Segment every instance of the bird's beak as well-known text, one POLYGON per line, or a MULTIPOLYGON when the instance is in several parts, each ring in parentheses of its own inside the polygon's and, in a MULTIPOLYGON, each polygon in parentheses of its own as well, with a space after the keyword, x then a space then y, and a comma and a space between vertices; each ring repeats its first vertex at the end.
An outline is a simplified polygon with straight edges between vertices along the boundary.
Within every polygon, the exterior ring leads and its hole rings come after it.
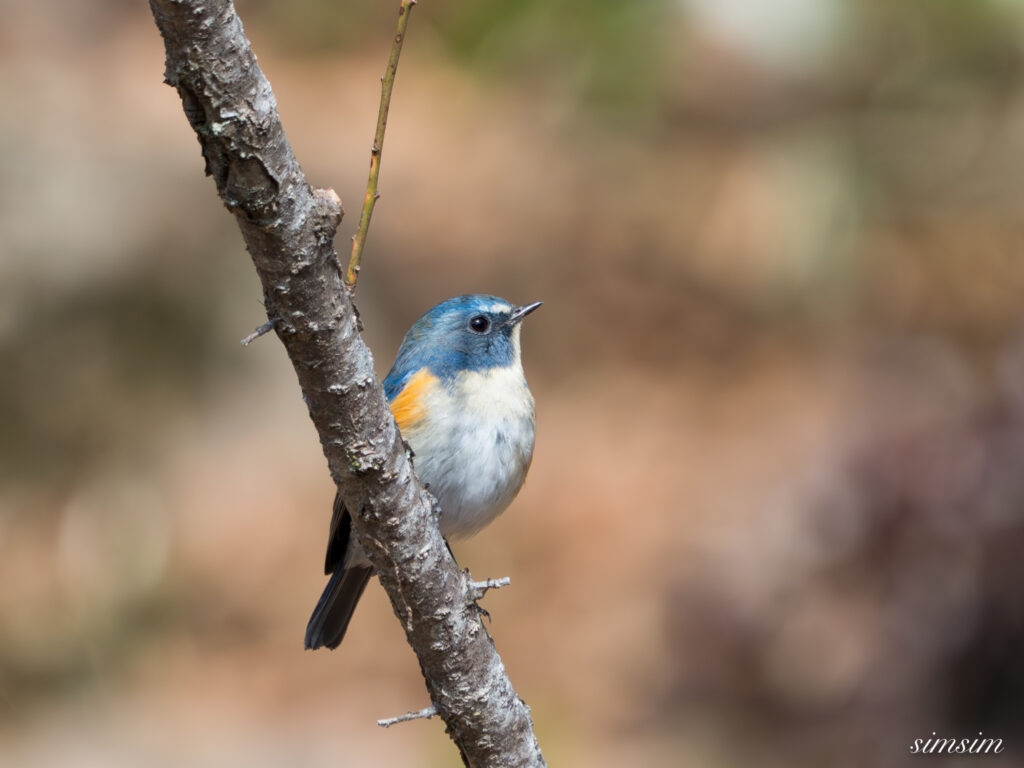
POLYGON ((507 325, 515 325, 522 321, 526 316, 541 306, 543 302, 538 301, 533 303, 517 307, 513 309, 507 321, 507 325))

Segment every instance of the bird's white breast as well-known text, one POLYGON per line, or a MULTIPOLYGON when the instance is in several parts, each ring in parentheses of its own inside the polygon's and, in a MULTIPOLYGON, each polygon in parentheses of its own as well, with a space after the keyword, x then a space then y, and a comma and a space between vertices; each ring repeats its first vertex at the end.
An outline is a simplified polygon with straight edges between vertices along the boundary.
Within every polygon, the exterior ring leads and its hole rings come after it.
POLYGON ((425 409, 428 416, 405 435, 415 454, 414 463, 417 473, 440 503, 442 510, 440 528, 446 536, 467 536, 488 523, 509 505, 521 487, 532 458, 535 430, 534 402, 527 386, 519 361, 509 366, 461 373, 448 384, 433 387, 426 395, 425 409))

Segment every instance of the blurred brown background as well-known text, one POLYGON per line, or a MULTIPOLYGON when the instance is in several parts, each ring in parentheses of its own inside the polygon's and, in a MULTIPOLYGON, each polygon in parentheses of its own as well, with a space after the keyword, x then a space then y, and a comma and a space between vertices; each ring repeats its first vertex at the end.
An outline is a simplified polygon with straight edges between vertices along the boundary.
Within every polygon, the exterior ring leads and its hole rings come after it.
MULTIPOLYGON (((916 738, 990 736, 1004 739, 1006 752, 972 760, 990 766, 1024 766, 1024 48, 1024 5, 1010 0, 750 0, 426 1, 414 13, 393 103, 380 192, 358 294, 367 337, 383 375, 407 326, 432 303, 464 291, 546 302, 524 330, 525 365, 538 404, 539 436, 532 474, 515 506, 481 536, 454 549, 477 577, 511 576, 513 586, 487 596, 492 632, 552 766, 895 766, 956 761, 908 753, 916 738)), ((339 652, 303 653, 302 630, 324 582, 320 571, 333 491, 288 361, 273 336, 243 350, 237 341, 264 320, 257 281, 232 218, 219 204, 175 92, 162 85, 163 47, 144 3, 1 0, 0 40, 0 764, 15 766, 458 766, 458 757, 436 721, 379 729, 373 721, 427 704, 419 670, 379 587, 372 585, 339 652)), ((337 243, 345 254, 358 216, 382 72, 398 3, 240 0, 239 11, 277 96, 285 127, 312 184, 335 187, 349 210, 337 243)))

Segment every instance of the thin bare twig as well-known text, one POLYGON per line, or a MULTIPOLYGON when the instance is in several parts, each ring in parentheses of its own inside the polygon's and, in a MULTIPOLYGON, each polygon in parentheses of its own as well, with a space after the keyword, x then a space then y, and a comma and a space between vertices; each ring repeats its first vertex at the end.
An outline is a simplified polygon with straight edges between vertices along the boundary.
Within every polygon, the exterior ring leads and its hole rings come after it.
POLYGON ((481 581, 471 581, 469 585, 474 594, 474 599, 481 599, 490 589, 498 589, 502 587, 507 586, 511 583, 510 577, 504 577, 497 579, 488 579, 481 581))
POLYGON ((370 168, 365 197, 356 234, 352 238, 351 256, 345 277, 347 283, 354 288, 360 268, 362 255, 375 203, 379 196, 377 191, 383 145, 392 92, 407 25, 412 6, 416 4, 416 0, 401 0, 396 32, 393 39, 386 69, 381 79, 382 87, 376 130, 371 151, 370 168))
POLYGON ((378 720, 377 725, 384 728, 388 728, 393 725, 398 723, 410 721, 416 719, 429 719, 434 717, 438 714, 435 707, 432 705, 418 711, 412 711, 400 716, 378 720))
POLYGON ((270 320, 257 328, 251 333, 242 339, 240 343, 244 346, 247 346, 260 337, 272 330, 276 321, 270 320))

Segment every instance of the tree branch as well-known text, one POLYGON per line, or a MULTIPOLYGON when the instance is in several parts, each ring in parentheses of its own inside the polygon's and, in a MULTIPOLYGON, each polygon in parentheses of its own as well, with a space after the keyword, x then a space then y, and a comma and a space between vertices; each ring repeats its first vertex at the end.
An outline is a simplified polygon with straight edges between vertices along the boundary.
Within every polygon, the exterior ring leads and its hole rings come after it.
POLYGON ((473 585, 452 559, 436 525, 437 510, 415 475, 361 336, 357 314, 341 276, 332 242, 343 211, 333 190, 311 190, 286 140, 270 86, 259 68, 230 0, 149 0, 166 48, 166 81, 177 89, 223 203, 233 212, 262 283, 267 314, 290 357, 333 478, 354 518, 354 526, 418 657, 432 702, 470 766, 544 766, 527 706, 516 694, 476 610, 473 585))

